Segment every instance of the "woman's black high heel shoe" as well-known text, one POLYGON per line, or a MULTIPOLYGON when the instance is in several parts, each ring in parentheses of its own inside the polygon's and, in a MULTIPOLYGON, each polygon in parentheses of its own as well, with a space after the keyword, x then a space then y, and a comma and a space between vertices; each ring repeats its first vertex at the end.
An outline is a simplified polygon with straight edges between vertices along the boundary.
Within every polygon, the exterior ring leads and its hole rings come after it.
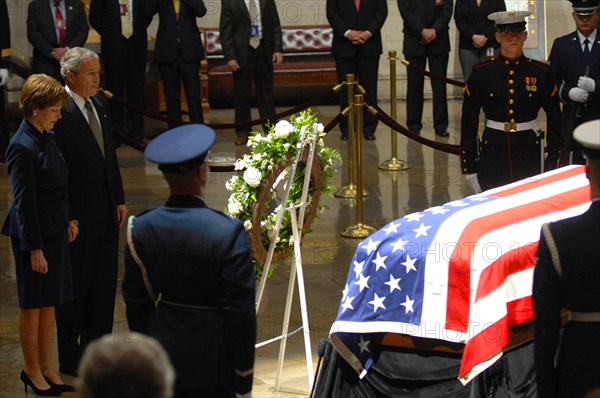
POLYGON ((50 388, 45 390, 41 390, 36 387, 31 380, 23 370, 20 375, 20 379, 23 383, 25 388, 25 392, 27 392, 27 385, 33 390, 36 395, 41 396, 60 396, 62 392, 51 386, 50 388))
POLYGON ((57 390, 61 392, 74 392, 75 390, 74 386, 66 384, 56 384, 54 383, 45 376, 44 377, 44 378, 49 385, 57 390))

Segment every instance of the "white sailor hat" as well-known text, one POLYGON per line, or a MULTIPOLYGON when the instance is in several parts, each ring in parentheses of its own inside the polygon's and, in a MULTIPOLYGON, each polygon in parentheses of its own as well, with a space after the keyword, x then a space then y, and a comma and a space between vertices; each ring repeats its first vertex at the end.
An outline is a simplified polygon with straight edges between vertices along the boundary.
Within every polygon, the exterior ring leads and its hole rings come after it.
POLYGON ((157 163, 159 169, 165 173, 179 173, 193 170, 199 167, 203 164, 208 152, 215 142, 216 136, 215 132, 209 127, 201 124, 190 124, 171 129, 163 133, 151 141, 146 148, 145 152, 145 156, 150 162, 157 163))
POLYGON ((488 15, 488 20, 494 20, 497 31, 502 32, 522 32, 526 31, 526 22, 525 18, 533 14, 529 11, 502 11, 500 12, 496 12, 488 15))
POLYGON ((599 8, 600 0, 569 0, 572 4, 572 8, 575 13, 582 16, 593 15, 599 8))
POLYGON ((582 151, 586 157, 591 158, 600 159, 600 119, 589 121, 577 126, 573 133, 573 138, 584 147, 582 151))

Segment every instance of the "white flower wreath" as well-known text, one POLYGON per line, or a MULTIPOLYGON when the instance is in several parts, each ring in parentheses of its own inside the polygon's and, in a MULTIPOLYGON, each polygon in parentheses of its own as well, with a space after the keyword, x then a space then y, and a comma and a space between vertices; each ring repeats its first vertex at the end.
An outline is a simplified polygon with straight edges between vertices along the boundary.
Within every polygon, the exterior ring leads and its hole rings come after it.
MULTIPOLYGON (((300 150, 297 144, 303 131, 307 140, 314 142, 316 146, 311 175, 307 207, 302 233, 309 233, 311 221, 326 209, 318 204, 321 192, 332 195, 334 187, 330 185, 336 170, 333 164, 334 160, 341 161, 341 155, 335 150, 324 145, 323 137, 325 133, 322 124, 318 123, 314 114, 308 108, 297 116, 292 116, 289 121, 281 120, 265 135, 257 133, 249 138, 248 145, 252 149, 250 154, 245 155, 234 164, 236 170, 244 173, 232 177, 226 184, 226 188, 231 192, 228 202, 226 212, 233 217, 240 219, 249 233, 253 250, 254 266, 258 277, 260 277, 266 257, 266 253, 272 239, 276 239, 275 252, 269 274, 273 271, 277 262, 286 256, 293 241, 290 214, 285 212, 278 237, 275 230, 276 219, 282 200, 279 195, 284 188, 280 182, 285 181, 287 169, 300 150)), ((286 207, 300 203, 304 178, 305 163, 300 163, 297 168, 292 184, 286 207)))

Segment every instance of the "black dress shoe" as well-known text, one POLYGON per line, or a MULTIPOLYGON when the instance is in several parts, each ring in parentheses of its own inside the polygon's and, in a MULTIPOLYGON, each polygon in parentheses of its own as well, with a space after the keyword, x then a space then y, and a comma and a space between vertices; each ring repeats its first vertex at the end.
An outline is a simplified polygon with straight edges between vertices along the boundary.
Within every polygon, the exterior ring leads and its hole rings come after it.
POLYGON ((375 135, 373 134, 368 134, 364 135, 365 140, 366 140, 370 141, 375 140, 375 135))
POLYGON ((33 390, 36 395, 41 396, 60 396, 62 392, 52 386, 48 389, 42 390, 36 387, 26 373, 25 373, 23 369, 20 375, 20 379, 24 385, 25 392, 27 392, 27 385, 33 390))
POLYGON ((449 137, 449 135, 448 131, 437 131, 434 133, 438 136, 443 137, 449 137))
POLYGON ((66 384, 56 384, 54 383, 45 376, 43 377, 46 381, 51 387, 56 389, 61 392, 74 392, 75 390, 74 386, 66 384))
POLYGON ((246 145, 247 145, 248 140, 248 136, 242 135, 236 137, 235 145, 239 146, 246 145))
POLYGON ((342 141, 346 141, 348 140, 348 136, 344 134, 343 133, 340 137, 340 138, 342 141))

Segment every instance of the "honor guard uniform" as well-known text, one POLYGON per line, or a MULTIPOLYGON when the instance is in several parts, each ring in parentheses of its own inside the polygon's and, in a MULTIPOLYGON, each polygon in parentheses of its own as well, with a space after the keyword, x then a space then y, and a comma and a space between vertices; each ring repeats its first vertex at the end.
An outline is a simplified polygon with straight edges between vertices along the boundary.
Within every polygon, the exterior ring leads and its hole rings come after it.
POLYGON ((207 177, 207 167, 203 162, 215 139, 215 132, 206 126, 192 124, 169 130, 153 140, 147 147, 145 155, 148 160, 158 165, 169 185, 171 195, 163 206, 129 218, 125 259, 125 273, 122 288, 130 329, 155 337, 165 348, 176 371, 175 397, 250 397, 253 377, 254 351, 256 336, 255 295, 255 278, 247 233, 240 221, 207 207, 201 197, 207 177))
POLYGON ((556 168, 559 152, 560 110, 557 90, 549 65, 523 56, 522 48, 527 36, 525 18, 532 13, 523 11, 505 11, 490 14, 488 18, 495 21, 497 31, 495 36, 502 46, 500 55, 476 65, 465 87, 461 126, 461 170, 475 190, 489 189, 538 174, 544 170, 556 168), (543 136, 536 118, 541 107, 546 111, 548 131, 546 136, 547 156, 544 156, 543 136), (485 113, 486 123, 481 142, 478 135, 479 115, 481 107, 485 113))
POLYGON ((586 173, 591 189, 591 205, 584 214, 543 225, 534 271, 532 296, 534 312, 534 354, 539 398, 567 398, 596 396, 588 392, 600 388, 600 301, 600 247, 599 243, 600 229, 600 119, 583 123, 575 129, 573 137, 583 148, 584 156, 587 160, 586 173), (561 310, 568 310, 568 321, 561 331, 561 310))
POLYGON ((600 37, 597 27, 597 23, 600 18, 599 4, 600 0, 568 0, 572 2, 573 16, 577 29, 573 32, 558 38, 553 43, 549 58, 555 81, 559 90, 559 98, 563 102, 562 115, 563 139, 563 150, 566 152, 561 154, 561 163, 585 164, 581 152, 581 146, 571 139, 574 128, 587 121, 600 119, 600 37))

